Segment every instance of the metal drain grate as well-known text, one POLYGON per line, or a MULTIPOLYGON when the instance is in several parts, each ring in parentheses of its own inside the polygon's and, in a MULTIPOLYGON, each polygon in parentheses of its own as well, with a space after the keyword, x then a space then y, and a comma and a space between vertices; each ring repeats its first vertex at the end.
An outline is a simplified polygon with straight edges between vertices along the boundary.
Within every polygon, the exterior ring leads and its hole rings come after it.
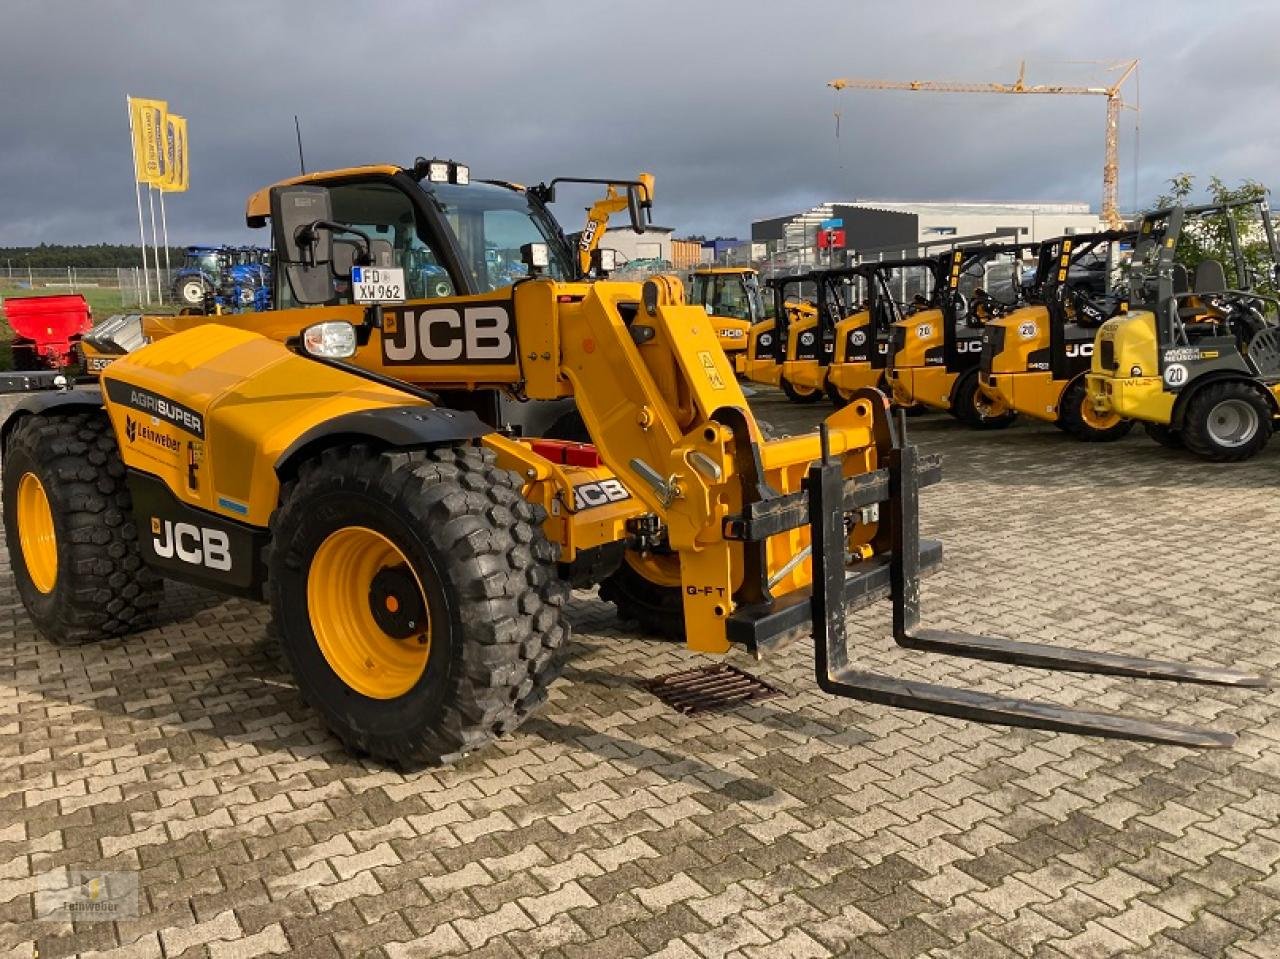
POLYGON ((709 711, 726 709, 739 705, 783 695, 783 691, 747 673, 725 664, 715 664, 670 674, 650 680, 642 680, 639 684, 672 708, 685 715, 692 715, 709 711))

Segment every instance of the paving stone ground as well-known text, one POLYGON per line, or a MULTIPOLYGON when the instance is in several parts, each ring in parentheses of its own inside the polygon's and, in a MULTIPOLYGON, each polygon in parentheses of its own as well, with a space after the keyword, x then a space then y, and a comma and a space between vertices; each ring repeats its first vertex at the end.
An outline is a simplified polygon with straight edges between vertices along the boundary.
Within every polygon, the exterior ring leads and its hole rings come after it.
MULTIPOLYGON (((863 611, 850 628, 858 656, 868 667, 912 678, 1212 725, 1240 733, 1234 750, 1198 751, 990 727, 832 699, 816 692, 807 641, 758 664, 730 659, 785 687, 789 695, 725 714, 682 719, 635 684, 699 660, 682 649, 640 638, 591 592, 575 595, 573 649, 545 710, 516 733, 453 768, 406 775, 346 755, 299 699, 268 632, 264 607, 170 586, 161 626, 123 641, 60 649, 36 636, 17 599, 5 559, 0 589, 0 956, 41 956, 319 956, 628 957, 1018 956, 1277 957, 1280 947, 1280 693, 1053 674, 898 651, 889 640, 887 604, 863 611), (134 872, 141 884, 140 916, 116 923, 35 921, 32 894, 41 874, 62 866, 134 872)), ((1050 427, 1021 425, 997 435, 971 434, 945 416, 911 420, 917 442, 945 454, 947 481, 923 494, 924 532, 946 541, 946 568, 924 587, 927 622, 1036 640, 1276 672, 1280 659, 1280 602, 1276 582, 1280 442, 1250 464, 1214 467, 1156 447, 1139 433, 1114 446, 1084 447, 1050 427)), ((754 401, 763 417, 795 430, 811 427, 827 407, 796 407, 767 392, 754 401)))

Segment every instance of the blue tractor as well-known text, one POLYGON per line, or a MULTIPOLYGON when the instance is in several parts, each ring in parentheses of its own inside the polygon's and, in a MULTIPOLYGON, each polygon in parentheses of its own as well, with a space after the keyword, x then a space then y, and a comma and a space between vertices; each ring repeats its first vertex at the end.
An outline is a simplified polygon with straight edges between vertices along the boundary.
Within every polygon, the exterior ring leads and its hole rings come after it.
POLYGON ((261 247, 203 246, 190 246, 185 249, 183 265, 175 272, 172 288, 174 299, 181 307, 206 311, 212 302, 224 312, 266 309, 269 301, 270 281, 269 251, 261 247))

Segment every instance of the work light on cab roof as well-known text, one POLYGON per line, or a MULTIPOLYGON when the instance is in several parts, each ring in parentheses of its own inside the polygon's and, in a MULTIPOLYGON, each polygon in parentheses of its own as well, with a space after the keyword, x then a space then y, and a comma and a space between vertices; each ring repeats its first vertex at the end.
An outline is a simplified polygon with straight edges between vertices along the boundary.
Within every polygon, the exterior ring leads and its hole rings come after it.
POLYGON ((468 185, 470 181, 469 166, 450 160, 443 160, 435 158, 429 160, 419 156, 415 161, 413 169, 413 176, 419 180, 424 178, 433 183, 449 183, 457 185, 468 185))

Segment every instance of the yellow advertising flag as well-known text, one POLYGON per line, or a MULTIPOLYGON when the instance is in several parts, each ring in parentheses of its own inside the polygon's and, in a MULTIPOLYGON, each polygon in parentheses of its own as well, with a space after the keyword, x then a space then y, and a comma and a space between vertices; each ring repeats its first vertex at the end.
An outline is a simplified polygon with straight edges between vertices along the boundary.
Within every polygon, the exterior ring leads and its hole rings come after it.
POLYGON ((165 178, 164 132, 166 128, 167 102, 158 100, 129 98, 130 112, 134 149, 135 173, 137 181, 152 185, 160 185, 165 178))
POLYGON ((187 127, 186 117, 167 113, 165 121, 165 159, 164 168, 165 176, 159 187, 166 192, 185 192, 189 186, 187 127))

